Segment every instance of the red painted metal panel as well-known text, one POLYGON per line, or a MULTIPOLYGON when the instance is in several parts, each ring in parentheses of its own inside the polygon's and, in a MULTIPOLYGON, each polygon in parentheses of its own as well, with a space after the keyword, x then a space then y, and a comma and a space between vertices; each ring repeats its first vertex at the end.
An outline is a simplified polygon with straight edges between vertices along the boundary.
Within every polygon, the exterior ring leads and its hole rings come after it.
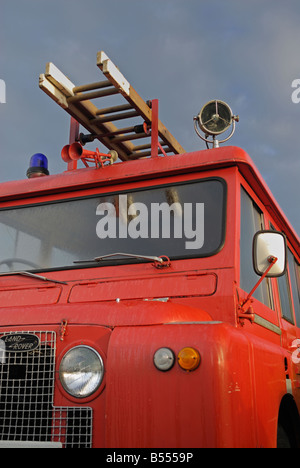
MULTIPOLYGON (((182 447, 255 447, 257 443, 255 427, 256 422, 255 397, 251 389, 254 384, 250 357, 251 353, 251 345, 248 338, 229 325, 213 323, 209 324, 171 325, 152 327, 135 327, 115 330, 112 334, 108 350, 107 397, 107 428, 106 443, 108 447, 159 447, 163 448, 182 447), (160 372, 153 366, 152 357, 157 349, 162 346, 170 347, 176 355, 184 346, 194 346, 201 354, 201 364, 197 370, 189 373, 180 369, 177 362, 169 372, 160 372)), ((270 370, 275 361, 269 364, 270 370)))
POLYGON ((25 287, 23 288, 16 288, 0 289, 0 308, 9 307, 22 307, 32 305, 42 305, 53 304, 57 303, 61 294, 62 288, 60 287, 25 287))
POLYGON ((105 301, 120 299, 140 299, 170 297, 210 296, 216 292, 217 282, 217 275, 213 274, 195 274, 177 275, 165 275, 161 277, 126 279, 121 279, 114 281, 89 282, 77 285, 72 288, 69 299, 70 303, 105 301))

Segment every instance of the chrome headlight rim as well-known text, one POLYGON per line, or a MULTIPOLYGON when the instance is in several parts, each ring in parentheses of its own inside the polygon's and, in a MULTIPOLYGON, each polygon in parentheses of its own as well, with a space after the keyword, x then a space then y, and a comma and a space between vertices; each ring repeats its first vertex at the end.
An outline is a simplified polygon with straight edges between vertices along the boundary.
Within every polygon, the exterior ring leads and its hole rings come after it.
POLYGON ((94 347, 87 345, 82 344, 78 344, 68 349, 63 355, 60 361, 59 368, 59 381, 62 387, 67 394, 71 399, 80 400, 84 400, 94 398, 99 392, 99 390, 103 387, 102 383, 103 384, 105 373, 104 361, 101 355, 94 347), (99 367, 99 376, 96 380, 97 384, 93 385, 91 389, 83 394, 75 391, 67 384, 66 379, 63 375, 66 371, 63 367, 65 363, 67 358, 70 357, 70 354, 75 352, 80 349, 88 350, 92 355, 98 359, 99 367))

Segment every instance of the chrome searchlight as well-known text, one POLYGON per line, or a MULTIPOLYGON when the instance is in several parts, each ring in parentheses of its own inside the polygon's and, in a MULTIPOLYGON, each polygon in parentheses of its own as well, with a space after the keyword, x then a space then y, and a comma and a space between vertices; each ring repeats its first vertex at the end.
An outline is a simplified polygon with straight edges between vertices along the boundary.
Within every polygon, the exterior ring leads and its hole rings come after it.
POLYGON ((235 116, 228 104, 219 100, 213 100, 204 105, 198 115, 194 117, 194 124, 195 130, 199 137, 207 143, 212 143, 214 148, 219 147, 219 143, 223 143, 230 139, 234 133, 235 129, 235 123, 239 121, 239 116, 235 116), (231 132, 229 136, 219 141, 215 137, 227 131, 231 126, 231 132), (205 136, 201 135, 197 127, 205 134, 205 136), (208 137, 212 137, 212 140, 209 140, 208 137))
POLYGON ((28 178, 36 178, 49 175, 48 166, 48 160, 47 158, 44 154, 38 153, 32 156, 30 160, 30 166, 26 174, 28 178))

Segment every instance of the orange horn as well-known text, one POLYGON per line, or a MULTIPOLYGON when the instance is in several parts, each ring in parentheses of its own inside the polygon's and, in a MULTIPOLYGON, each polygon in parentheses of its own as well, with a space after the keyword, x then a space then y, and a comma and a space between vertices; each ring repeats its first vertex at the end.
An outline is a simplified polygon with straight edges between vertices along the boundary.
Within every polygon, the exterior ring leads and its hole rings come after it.
POLYGON ((95 152, 91 151, 85 150, 80 143, 73 143, 70 147, 68 153, 69 151, 69 156, 71 159, 72 160, 78 160, 85 157, 91 156, 95 156, 95 152))
POLYGON ((69 151, 70 145, 66 145, 66 147, 65 145, 61 152, 61 156, 63 160, 64 161, 68 163, 69 162, 73 160, 70 158, 69 151))

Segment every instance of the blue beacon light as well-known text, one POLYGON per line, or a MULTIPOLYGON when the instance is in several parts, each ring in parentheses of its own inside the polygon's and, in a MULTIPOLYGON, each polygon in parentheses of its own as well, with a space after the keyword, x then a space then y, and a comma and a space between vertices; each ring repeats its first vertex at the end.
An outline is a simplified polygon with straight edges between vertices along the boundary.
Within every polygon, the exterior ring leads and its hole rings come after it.
POLYGON ((30 166, 26 174, 28 178, 35 178, 49 175, 48 166, 48 160, 47 158, 44 154, 38 153, 32 156, 30 160, 30 166))

